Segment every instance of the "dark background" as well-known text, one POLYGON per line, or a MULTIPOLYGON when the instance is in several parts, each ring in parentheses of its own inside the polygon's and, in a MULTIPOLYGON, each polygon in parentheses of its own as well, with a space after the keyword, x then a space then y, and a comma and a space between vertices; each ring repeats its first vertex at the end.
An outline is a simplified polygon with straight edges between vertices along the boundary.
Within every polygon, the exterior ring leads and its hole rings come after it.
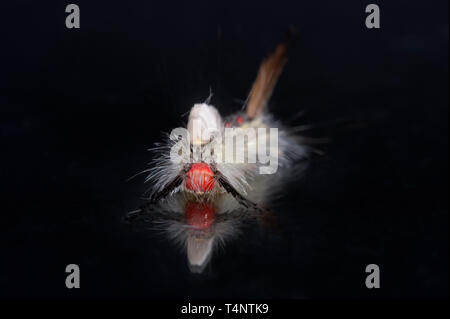
POLYGON ((443 297, 448 295, 448 1, 375 1, 381 8, 381 30, 365 28, 365 1, 206 1, 202 2, 140 1, 75 1, 81 8, 81 29, 65 29, 65 1, 18 1, 0 4, 0 121, 1 143, 0 297, 277 297, 281 298, 350 297, 443 297), (136 207, 145 188, 142 177, 127 183, 125 179, 146 167, 151 155, 145 150, 160 139, 162 134, 183 123, 190 107, 208 96, 210 86, 215 94, 212 101, 224 115, 241 107, 237 100, 246 97, 262 58, 275 47, 291 24, 299 31, 289 54, 289 61, 272 98, 271 109, 284 121, 304 109, 307 113, 298 124, 321 124, 307 136, 332 138, 332 143, 320 147, 326 155, 314 158, 306 175, 287 189, 285 198, 277 203, 278 229, 247 228, 242 236, 216 253, 202 276, 189 273, 185 256, 165 238, 149 231, 135 231, 121 221, 124 214, 136 207), (65 265, 76 262, 81 268, 81 290, 65 289, 65 265), (381 269, 381 289, 369 290, 364 286, 366 264, 377 263, 381 269))

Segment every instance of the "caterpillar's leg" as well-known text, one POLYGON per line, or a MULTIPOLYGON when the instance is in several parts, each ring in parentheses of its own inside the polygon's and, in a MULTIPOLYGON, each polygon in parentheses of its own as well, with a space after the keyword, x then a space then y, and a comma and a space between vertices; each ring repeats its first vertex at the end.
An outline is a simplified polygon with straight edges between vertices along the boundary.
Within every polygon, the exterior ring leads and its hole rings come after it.
POLYGON ((259 212, 264 212, 269 211, 265 208, 261 207, 257 204, 241 195, 231 184, 225 176, 219 171, 218 171, 214 165, 210 165, 214 173, 215 178, 222 187, 229 193, 242 205, 247 208, 250 208, 255 210, 259 212))
POLYGON ((152 206, 162 199, 166 197, 174 190, 181 185, 185 178, 186 174, 190 170, 190 165, 186 165, 183 169, 172 181, 165 185, 161 191, 153 193, 149 200, 145 203, 141 205, 138 209, 130 212, 125 217, 127 221, 131 221, 136 219, 144 215, 152 210, 152 206))

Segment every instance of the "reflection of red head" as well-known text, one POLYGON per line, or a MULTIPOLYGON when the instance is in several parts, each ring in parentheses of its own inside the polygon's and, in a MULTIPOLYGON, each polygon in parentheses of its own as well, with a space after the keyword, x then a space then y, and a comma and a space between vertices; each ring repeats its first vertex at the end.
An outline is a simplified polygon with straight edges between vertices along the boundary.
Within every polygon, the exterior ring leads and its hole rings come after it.
POLYGON ((214 174, 208 164, 204 163, 194 163, 191 167, 189 171, 187 172, 185 184, 187 189, 192 191, 199 192, 207 192, 211 191, 214 186, 214 174))
POLYGON ((205 229, 211 226, 214 220, 215 211, 214 206, 210 203, 189 202, 186 206, 185 212, 187 224, 192 226, 197 229, 205 229))

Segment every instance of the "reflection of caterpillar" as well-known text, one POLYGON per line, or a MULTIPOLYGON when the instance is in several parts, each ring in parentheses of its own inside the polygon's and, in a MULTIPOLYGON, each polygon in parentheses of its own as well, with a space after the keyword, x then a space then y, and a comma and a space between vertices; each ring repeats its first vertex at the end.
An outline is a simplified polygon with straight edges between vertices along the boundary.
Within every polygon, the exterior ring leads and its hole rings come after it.
POLYGON ((214 202, 208 201, 198 201, 196 197, 178 192, 168 197, 167 201, 162 201, 149 207, 147 213, 137 212, 127 214, 128 221, 143 223, 145 227, 161 233, 186 253, 189 267, 192 272, 202 272, 207 265, 215 249, 222 246, 228 241, 240 235, 243 227, 253 222, 256 217, 260 221, 265 215, 248 213, 231 195, 225 193, 217 196, 214 202))

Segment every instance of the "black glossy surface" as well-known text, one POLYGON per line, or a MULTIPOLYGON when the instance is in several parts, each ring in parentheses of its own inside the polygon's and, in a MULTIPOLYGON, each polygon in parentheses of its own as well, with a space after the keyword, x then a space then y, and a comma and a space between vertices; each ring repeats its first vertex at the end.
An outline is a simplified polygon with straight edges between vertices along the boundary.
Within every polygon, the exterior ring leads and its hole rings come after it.
POLYGON ((1 165, 0 296, 35 296, 244 297, 391 297, 448 296, 448 1, 378 1, 382 11, 382 29, 373 31, 364 28, 366 2, 306 1, 179 4, 143 1, 77 1, 81 8, 81 30, 65 30, 64 1, 46 5, 32 1, 20 1, 1 10, 0 93, 1 165), (289 24, 295 25, 298 31, 287 65, 272 100, 272 110, 285 121, 304 108, 308 113, 299 123, 324 123, 308 135, 332 137, 333 143, 321 147, 326 154, 313 160, 306 176, 286 190, 286 197, 277 204, 279 229, 247 228, 242 236, 217 253, 203 275, 193 275, 188 270, 184 256, 164 238, 150 232, 132 230, 120 220, 126 212, 135 208, 144 189, 141 178, 128 183, 124 180, 144 168, 150 157, 145 150, 161 138, 160 131, 168 131, 187 120, 181 117, 191 105, 206 98, 211 87, 214 93, 212 103, 225 113, 240 108, 232 99, 245 99, 261 59, 276 45, 289 24), (364 285, 366 264, 376 263, 382 268, 381 290, 369 291, 364 285), (82 290, 68 291, 64 285, 66 264, 80 264, 82 290))

